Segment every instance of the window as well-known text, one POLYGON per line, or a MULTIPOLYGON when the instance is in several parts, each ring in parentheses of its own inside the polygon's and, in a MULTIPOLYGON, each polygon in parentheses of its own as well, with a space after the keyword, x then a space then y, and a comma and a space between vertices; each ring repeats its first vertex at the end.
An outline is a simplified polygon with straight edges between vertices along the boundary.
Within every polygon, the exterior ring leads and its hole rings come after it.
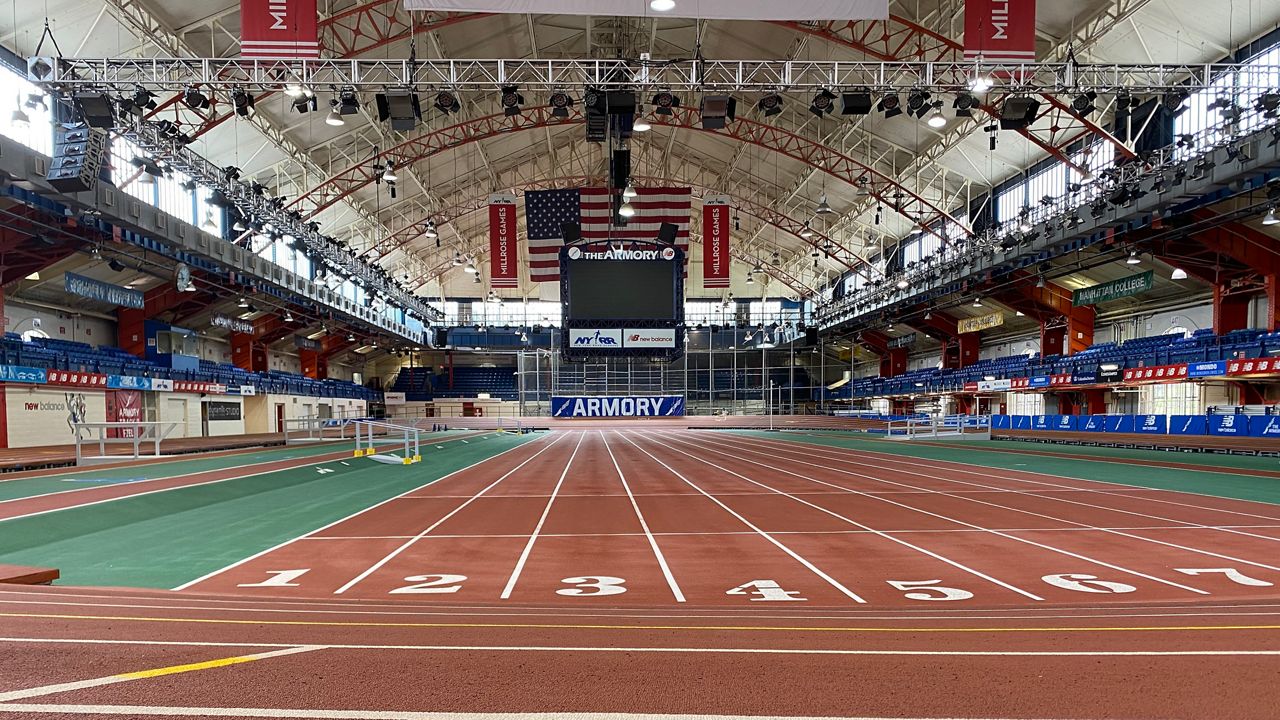
POLYGON ((1211 88, 1194 92, 1188 100, 1187 110, 1174 120, 1174 137, 1189 135, 1194 138, 1194 147, 1179 147, 1177 157, 1186 157, 1197 148, 1202 150, 1228 140, 1230 136, 1221 125, 1223 117, 1220 108, 1210 107, 1219 99, 1229 100, 1242 109, 1239 132, 1247 133, 1257 129, 1266 121, 1259 113, 1253 112, 1253 104, 1261 92, 1256 89, 1249 89, 1241 86, 1273 88, 1280 87, 1280 44, 1249 58, 1245 64, 1249 67, 1241 73, 1226 74, 1216 79, 1211 88))
POLYGON ((0 69, 0 107, 6 108, 0 115, 0 134, 44 155, 51 155, 53 142, 53 127, 50 100, 45 93, 22 77, 6 69, 0 69), (26 124, 14 123, 13 113, 20 108, 27 118, 26 124))

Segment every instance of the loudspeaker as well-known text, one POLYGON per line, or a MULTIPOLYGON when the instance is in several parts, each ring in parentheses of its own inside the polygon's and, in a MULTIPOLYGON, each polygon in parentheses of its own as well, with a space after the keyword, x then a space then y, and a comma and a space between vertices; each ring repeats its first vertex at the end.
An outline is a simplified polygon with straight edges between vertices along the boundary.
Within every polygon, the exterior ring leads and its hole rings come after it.
POLYGON ((636 106, 636 96, 634 92, 630 91, 609 91, 606 96, 607 106, 607 111, 609 115, 634 115, 636 106))
POLYGON ((843 93, 841 115, 866 115, 870 113, 873 107, 873 100, 870 93, 861 92, 857 93, 843 93))
POLYGON ((675 243, 678 231, 678 226, 670 223, 661 223, 657 240, 665 244, 674 245, 675 243))
POLYGON ((111 130, 115 123, 115 111, 113 103, 109 96, 101 92, 81 92, 73 94, 73 100, 81 118, 90 127, 111 130))
POLYGON ((385 122, 389 120, 392 129, 398 131, 405 132, 413 130, 416 126, 417 121, 421 116, 420 102, 416 93, 402 90, 377 94, 375 98, 379 120, 385 122))
POLYGON ((805 346, 814 346, 818 344, 818 327, 805 327, 805 346))
POLYGON ((624 188, 628 183, 631 171, 631 152, 627 149, 620 149, 613 151, 610 167, 610 187, 615 188, 624 188))
POLYGON ((58 191, 69 193, 89 191, 95 187, 99 179, 103 156, 107 147, 108 136, 106 132, 89 127, 85 122, 56 125, 54 145, 47 178, 51 186, 58 191))
POLYGON ((1039 101, 1028 97, 1007 97, 1001 107, 1000 124, 1000 130, 1015 130, 1024 129, 1035 121, 1040 105, 1039 101))
POLYGON ((576 243, 581 240, 581 226, 577 223, 568 222, 562 224, 562 239, 564 244, 568 245, 576 243))

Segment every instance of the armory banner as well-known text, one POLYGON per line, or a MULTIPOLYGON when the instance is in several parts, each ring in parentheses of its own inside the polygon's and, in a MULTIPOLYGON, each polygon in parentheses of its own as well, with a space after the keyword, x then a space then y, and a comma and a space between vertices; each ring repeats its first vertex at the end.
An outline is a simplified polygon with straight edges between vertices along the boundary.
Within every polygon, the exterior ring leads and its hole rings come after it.
POLYGON ((1035 34, 1036 0, 966 0, 965 7, 964 60, 984 60, 990 62, 1035 62, 1035 34))
POLYGON ((320 48, 318 37, 316 0, 241 0, 241 56, 245 58, 320 58, 320 48))
POLYGON ((490 238, 490 279, 492 288, 518 288, 516 199, 513 195, 494 194, 490 196, 489 203, 490 238))
POLYGON ((726 196, 708 196, 703 203, 703 283, 705 288, 730 288, 730 198, 726 196))
POLYGON ((552 416, 557 417, 640 417, 683 416, 685 412, 685 398, 681 396, 615 396, 611 397, 589 396, 552 396, 552 416))

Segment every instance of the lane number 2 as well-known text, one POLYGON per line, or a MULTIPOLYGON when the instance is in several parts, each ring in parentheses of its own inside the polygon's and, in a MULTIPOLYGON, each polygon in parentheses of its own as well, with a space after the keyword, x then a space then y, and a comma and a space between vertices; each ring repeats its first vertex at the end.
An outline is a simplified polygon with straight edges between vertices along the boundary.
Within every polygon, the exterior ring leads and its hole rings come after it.
POLYGON ((461 588, 461 584, 467 580, 467 576, 452 574, 430 574, 405 577, 404 582, 417 583, 391 590, 389 594, 438 594, 457 593, 461 588))

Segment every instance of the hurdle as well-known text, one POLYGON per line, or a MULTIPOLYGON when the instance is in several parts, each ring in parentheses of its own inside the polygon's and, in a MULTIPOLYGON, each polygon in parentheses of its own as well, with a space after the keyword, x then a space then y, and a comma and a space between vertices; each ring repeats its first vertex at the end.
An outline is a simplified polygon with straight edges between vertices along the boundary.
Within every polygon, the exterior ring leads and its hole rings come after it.
POLYGON ((421 430, 414 425, 403 425, 379 421, 362 419, 349 421, 354 432, 355 447, 353 453, 353 457, 367 457, 378 462, 407 465, 421 462, 421 430), (378 440, 374 437, 379 437, 382 444, 403 444, 403 454, 399 456, 393 454, 377 453, 378 440))
POLYGON ((177 426, 178 422, 150 422, 114 421, 110 422, 77 422, 73 424, 77 466, 145 459, 162 458, 161 442, 170 436, 177 426), (106 445, 127 445, 132 447, 132 453, 107 454, 106 445), (97 445, 97 454, 88 454, 85 449, 97 445), (151 453, 145 452, 149 445, 151 453))
POLYGON ((343 441, 350 439, 347 427, 352 421, 348 419, 334 418, 306 417, 285 419, 282 428, 285 444, 290 445, 310 444, 320 442, 343 441))

